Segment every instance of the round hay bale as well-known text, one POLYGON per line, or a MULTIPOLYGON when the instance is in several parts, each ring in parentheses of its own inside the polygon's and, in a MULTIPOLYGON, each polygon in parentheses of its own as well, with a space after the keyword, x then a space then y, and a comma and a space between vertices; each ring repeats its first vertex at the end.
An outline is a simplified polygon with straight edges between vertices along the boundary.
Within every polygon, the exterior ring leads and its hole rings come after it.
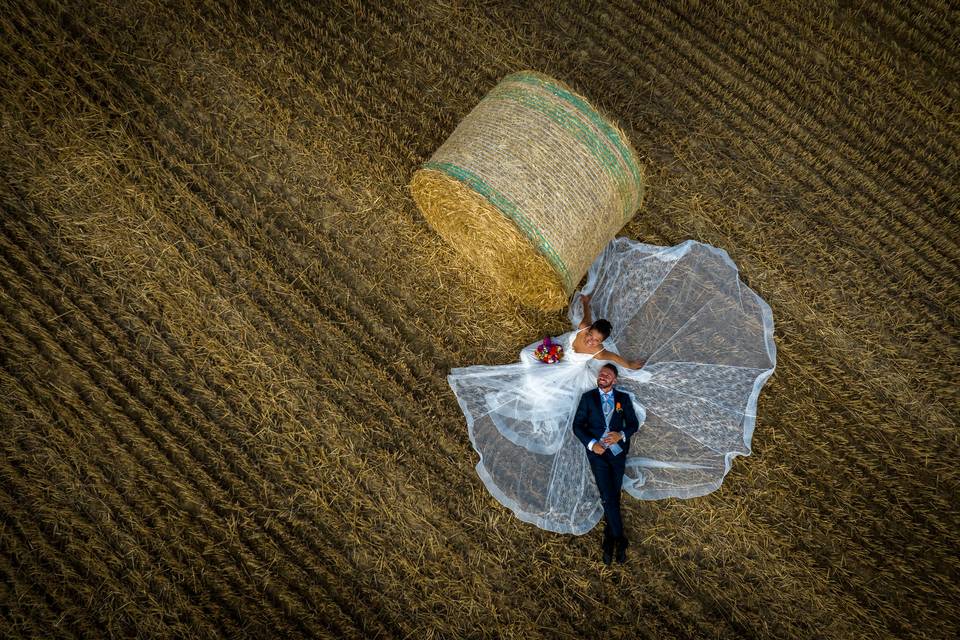
POLYGON ((537 72, 525 71, 505 76, 462 121, 447 140, 413 176, 410 185, 412 195, 425 219, 443 238, 471 262, 497 280, 502 288, 524 303, 546 309, 562 308, 595 258, 641 205, 646 183, 635 150, 619 128, 563 83, 537 72))

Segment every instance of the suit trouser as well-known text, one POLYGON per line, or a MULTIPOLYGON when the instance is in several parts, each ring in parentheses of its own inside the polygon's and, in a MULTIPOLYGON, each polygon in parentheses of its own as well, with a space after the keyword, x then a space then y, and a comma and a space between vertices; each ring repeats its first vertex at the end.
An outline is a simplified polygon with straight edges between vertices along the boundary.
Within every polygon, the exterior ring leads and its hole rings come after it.
POLYGON ((617 456, 613 456, 609 451, 605 451, 601 456, 588 451, 588 458, 601 498, 609 534, 615 538, 623 537, 623 525, 620 510, 620 501, 622 482, 625 470, 626 451, 622 452, 617 456))

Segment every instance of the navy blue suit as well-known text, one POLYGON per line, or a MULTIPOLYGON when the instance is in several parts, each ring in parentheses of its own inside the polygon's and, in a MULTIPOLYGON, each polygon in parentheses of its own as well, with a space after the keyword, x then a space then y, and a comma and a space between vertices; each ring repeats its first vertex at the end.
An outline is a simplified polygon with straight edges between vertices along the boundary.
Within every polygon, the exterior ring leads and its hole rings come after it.
MULTIPOLYGON (((606 535, 618 539, 623 537, 623 527, 620 511, 620 498, 626 458, 629 451, 630 441, 639 428, 639 422, 630 397, 627 393, 614 389, 614 401, 620 405, 620 411, 615 410, 610 418, 609 431, 621 431, 626 436, 626 440, 619 443, 624 450, 615 457, 608 449, 599 455, 588 449, 587 455, 601 498, 607 525, 606 535)), ((597 388, 582 394, 573 422, 573 432, 586 448, 592 440, 600 440, 607 426, 601 404, 600 392, 597 388)))

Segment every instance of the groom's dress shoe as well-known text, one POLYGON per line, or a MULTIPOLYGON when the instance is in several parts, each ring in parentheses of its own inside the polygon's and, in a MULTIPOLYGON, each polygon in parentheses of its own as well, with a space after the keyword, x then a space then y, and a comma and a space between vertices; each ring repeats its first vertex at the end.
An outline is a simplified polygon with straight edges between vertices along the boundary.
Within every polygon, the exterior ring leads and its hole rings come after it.
POLYGON ((625 537, 621 537, 617 542, 616 555, 616 559, 618 563, 622 564, 626 562, 626 549, 628 545, 627 539, 625 537))
POLYGON ((614 542, 613 538, 605 536, 603 542, 602 546, 603 552, 603 560, 604 564, 609 566, 612 563, 614 551, 614 542))

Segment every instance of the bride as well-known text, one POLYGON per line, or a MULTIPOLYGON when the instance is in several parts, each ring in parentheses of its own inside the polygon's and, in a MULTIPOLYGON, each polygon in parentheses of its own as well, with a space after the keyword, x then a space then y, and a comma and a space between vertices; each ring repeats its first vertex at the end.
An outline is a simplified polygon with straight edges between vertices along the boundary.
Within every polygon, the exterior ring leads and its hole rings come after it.
POLYGON ((674 247, 657 247, 618 237, 611 242, 590 268, 584 288, 574 294, 569 314, 573 329, 553 340, 563 345, 564 355, 557 363, 545 364, 533 355, 540 341, 523 348, 517 363, 495 366, 473 366, 453 369, 447 378, 466 417, 470 439, 480 458, 475 469, 491 494, 522 520, 551 531, 578 534, 589 532, 604 513, 582 443, 572 434, 572 419, 582 394, 596 385, 597 371, 608 360, 622 367, 617 386, 630 395, 641 426, 632 439, 623 488, 636 498, 697 497, 718 489, 736 455, 749 455, 758 393, 776 365, 772 315, 767 304, 740 281, 736 267, 723 250, 689 240, 674 247))

